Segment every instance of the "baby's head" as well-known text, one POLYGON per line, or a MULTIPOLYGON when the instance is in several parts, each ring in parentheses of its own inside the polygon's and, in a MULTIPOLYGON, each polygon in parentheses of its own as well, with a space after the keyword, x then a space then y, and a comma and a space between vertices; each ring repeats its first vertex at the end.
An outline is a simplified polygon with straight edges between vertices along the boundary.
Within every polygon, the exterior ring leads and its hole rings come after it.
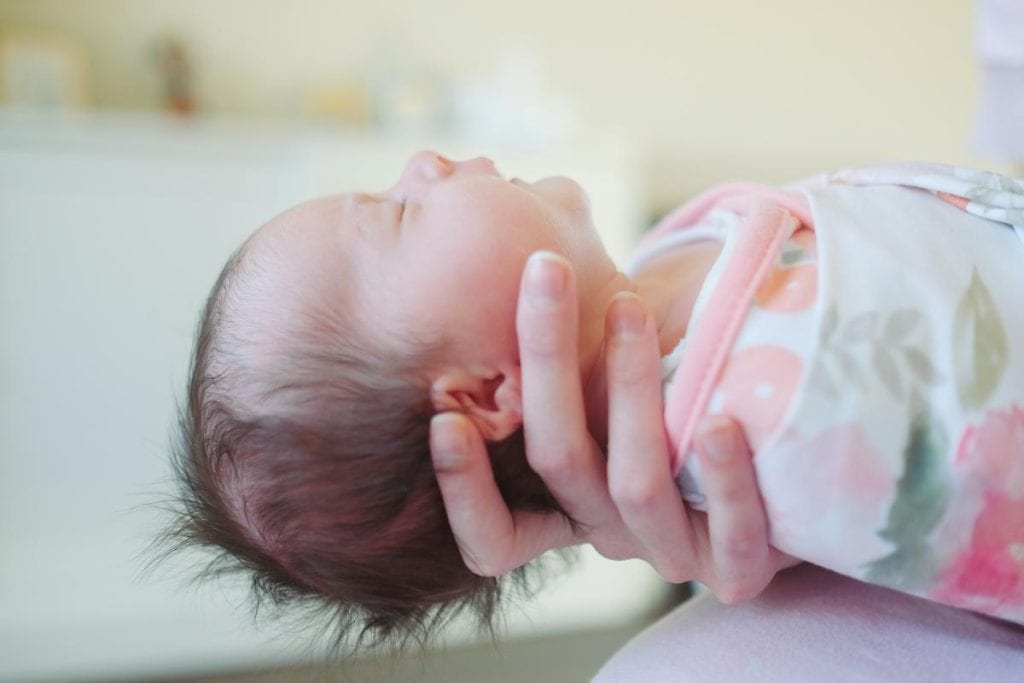
POLYGON ((558 506, 525 461, 522 433, 520 378, 515 319, 520 278, 528 256, 539 249, 559 253, 573 263, 579 297, 581 373, 585 376, 600 352, 604 306, 623 282, 596 235, 584 192, 570 179, 555 177, 532 183, 504 179, 487 158, 455 163, 425 151, 412 156, 395 186, 382 193, 333 196, 298 205, 259 229, 230 259, 210 295, 198 332, 177 460, 186 510, 180 532, 186 541, 220 548, 224 558, 251 571, 258 597, 311 602, 334 610, 342 630, 358 629, 371 640, 420 634, 438 617, 468 606, 489 619, 498 595, 498 583, 466 569, 447 521, 431 463, 428 439, 430 417, 441 411, 460 411, 470 418, 487 441, 498 484, 511 508, 558 511, 558 506))

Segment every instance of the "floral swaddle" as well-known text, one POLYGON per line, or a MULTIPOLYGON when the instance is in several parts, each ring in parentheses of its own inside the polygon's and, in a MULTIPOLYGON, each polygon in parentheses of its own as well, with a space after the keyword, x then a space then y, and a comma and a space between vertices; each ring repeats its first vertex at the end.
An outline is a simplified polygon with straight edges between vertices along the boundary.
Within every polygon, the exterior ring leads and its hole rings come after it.
POLYGON ((791 554, 858 579, 1024 623, 1024 185, 1000 175, 921 163, 834 172, 782 190, 752 185, 726 186, 698 198, 663 221, 652 234, 640 259, 679 237, 717 231, 724 248, 698 299, 683 352, 670 359, 665 408, 666 424, 684 498, 700 507, 700 475, 695 458, 686 457, 697 421, 706 413, 726 413, 741 422, 751 443, 774 545, 791 554))

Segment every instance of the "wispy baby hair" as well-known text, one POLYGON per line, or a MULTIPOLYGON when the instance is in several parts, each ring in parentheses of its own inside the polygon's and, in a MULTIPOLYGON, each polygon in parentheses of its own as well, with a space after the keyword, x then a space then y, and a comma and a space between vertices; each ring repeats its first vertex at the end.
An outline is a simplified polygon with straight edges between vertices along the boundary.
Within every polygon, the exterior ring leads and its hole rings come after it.
MULTIPOLYGON (((420 642, 457 612, 469 609, 490 629, 503 593, 512 585, 527 588, 525 568, 500 581, 475 575, 465 567, 446 517, 429 453, 429 423, 433 413, 425 370, 439 357, 440 343, 408 342, 397 352, 367 342, 354 310, 315 301, 306 307, 286 303, 287 315, 275 315, 274 295, 260 288, 267 259, 251 255, 248 243, 230 258, 209 295, 196 334, 186 402, 179 411, 179 430, 173 460, 180 487, 179 514, 170 535, 176 547, 199 545, 217 551, 206 575, 241 570, 251 575, 255 604, 296 605, 331 617, 335 647, 420 642)), ((512 509, 560 510, 540 480, 527 466, 521 430, 489 449, 499 487, 512 509)))

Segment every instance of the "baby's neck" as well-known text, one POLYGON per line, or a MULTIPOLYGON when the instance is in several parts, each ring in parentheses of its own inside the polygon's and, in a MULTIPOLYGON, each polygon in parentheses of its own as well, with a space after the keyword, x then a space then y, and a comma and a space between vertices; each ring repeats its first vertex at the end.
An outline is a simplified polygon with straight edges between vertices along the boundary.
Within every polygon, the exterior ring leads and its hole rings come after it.
MULTIPOLYGON (((720 244, 713 242, 700 242, 670 251, 651 260, 627 285, 643 299, 656 325, 660 354, 663 356, 671 351, 687 333, 687 326, 702 285, 721 249, 720 244)), ((597 442, 603 446, 607 443, 607 390, 603 336, 593 359, 589 363, 585 360, 583 379, 584 397, 589 430, 597 442)))
POLYGON ((699 292, 710 270, 721 250, 721 246, 718 242, 704 241, 681 247, 652 260, 634 279, 638 295, 646 302, 657 325, 660 353, 664 355, 670 352, 687 333, 687 327, 699 292))

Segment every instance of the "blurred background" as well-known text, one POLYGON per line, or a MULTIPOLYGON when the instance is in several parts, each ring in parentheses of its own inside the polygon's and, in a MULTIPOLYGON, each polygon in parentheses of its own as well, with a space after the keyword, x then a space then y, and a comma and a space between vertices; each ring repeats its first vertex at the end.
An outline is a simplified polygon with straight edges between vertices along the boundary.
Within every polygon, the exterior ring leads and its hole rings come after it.
POLYGON ((1024 153, 1024 32, 1020 0, 867 0, 857 3, 780 0, 566 2, 262 0, 0 0, 0 681, 244 681, 315 680, 585 681, 613 651, 679 597, 639 562, 612 563, 584 551, 574 567, 557 573, 539 600, 512 610, 499 648, 465 624, 456 628, 438 649, 411 659, 365 658, 321 671, 322 648, 280 623, 252 623, 244 587, 232 581, 190 588, 189 579, 202 556, 182 556, 147 574, 148 544, 167 519, 153 503, 173 494, 167 456, 176 398, 183 394, 192 332, 203 299, 230 251, 266 218, 303 199, 340 190, 383 190, 413 151, 429 147, 453 157, 489 155, 505 173, 530 178, 556 173, 575 176, 591 194, 595 219, 617 261, 624 263, 635 240, 655 218, 718 181, 745 179, 779 184, 831 168, 887 160, 924 159, 1019 173, 1024 153))

